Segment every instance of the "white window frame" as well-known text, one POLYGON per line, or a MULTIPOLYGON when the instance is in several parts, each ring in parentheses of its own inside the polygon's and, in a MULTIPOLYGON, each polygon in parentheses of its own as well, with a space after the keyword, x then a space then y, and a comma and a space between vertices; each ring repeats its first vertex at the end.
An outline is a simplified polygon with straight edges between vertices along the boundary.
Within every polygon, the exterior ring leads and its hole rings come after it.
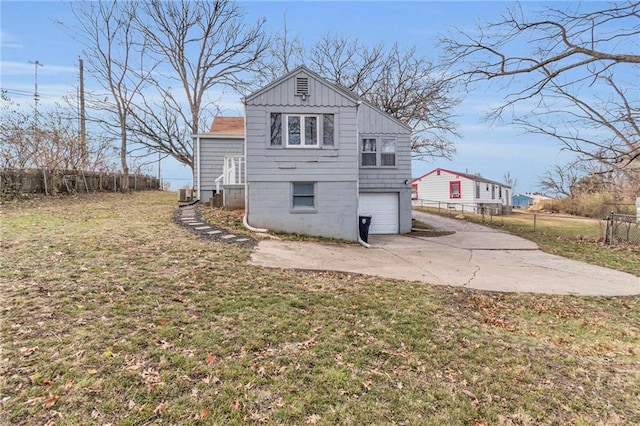
POLYGON ((268 133, 267 146, 271 148, 304 149, 337 149, 337 144, 336 137, 337 115, 334 113, 303 114, 278 112, 274 111, 269 113, 268 120, 269 126, 268 133), (300 144, 291 144, 289 141, 290 132, 289 131, 289 117, 297 117, 300 121, 300 144), (306 130, 306 118, 315 117, 316 125, 315 134, 316 132, 315 144, 304 144, 304 138, 306 130), (274 137, 272 123, 274 116, 279 117, 280 131, 279 138, 275 139, 276 143, 274 143, 274 137), (330 139, 325 133, 325 117, 332 116, 332 130, 330 139))
POLYGON ((284 114, 285 124, 286 129, 285 136, 285 146, 289 148, 320 148, 320 139, 321 135, 320 128, 320 124, 322 116, 318 114, 284 114), (300 121, 300 144, 289 144, 289 138, 290 134, 289 129, 289 119, 296 116, 300 121), (306 118, 315 118, 315 144, 305 144, 306 124, 306 118))

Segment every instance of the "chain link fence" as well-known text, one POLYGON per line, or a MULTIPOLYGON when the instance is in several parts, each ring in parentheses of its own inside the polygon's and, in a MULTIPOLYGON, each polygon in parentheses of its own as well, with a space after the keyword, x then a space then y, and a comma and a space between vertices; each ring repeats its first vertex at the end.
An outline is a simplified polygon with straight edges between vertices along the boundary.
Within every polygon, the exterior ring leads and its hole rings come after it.
POLYGON ((604 234, 605 242, 611 245, 618 244, 640 244, 640 218, 633 215, 610 213, 604 220, 605 224, 604 229, 604 234))

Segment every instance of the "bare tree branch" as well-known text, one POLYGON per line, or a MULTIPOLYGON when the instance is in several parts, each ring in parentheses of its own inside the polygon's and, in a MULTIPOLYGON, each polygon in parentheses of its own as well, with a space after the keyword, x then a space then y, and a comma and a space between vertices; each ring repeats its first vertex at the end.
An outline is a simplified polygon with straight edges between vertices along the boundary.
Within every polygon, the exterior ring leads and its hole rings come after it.
POLYGON ((480 26, 473 31, 459 30, 441 39, 445 54, 445 63, 452 68, 457 67, 456 77, 470 89, 477 83, 483 81, 501 81, 504 85, 504 102, 487 113, 488 120, 507 119, 534 133, 543 134, 560 142, 565 150, 575 153, 580 161, 600 163, 605 169, 626 174, 630 180, 640 168, 640 102, 638 87, 640 57, 637 41, 640 37, 640 3, 636 1, 616 2, 606 9, 594 10, 590 4, 567 4, 566 10, 546 8, 543 20, 528 20, 522 7, 513 7, 505 13, 500 21, 480 26))

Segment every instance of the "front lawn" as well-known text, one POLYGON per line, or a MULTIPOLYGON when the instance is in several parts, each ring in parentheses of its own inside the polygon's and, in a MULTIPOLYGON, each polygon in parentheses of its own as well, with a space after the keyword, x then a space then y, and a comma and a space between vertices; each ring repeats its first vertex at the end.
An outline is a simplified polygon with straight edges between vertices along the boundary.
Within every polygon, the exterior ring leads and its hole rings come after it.
POLYGON ((639 297, 605 298, 492 293, 347 274, 269 269, 247 265, 250 248, 201 239, 171 221, 177 198, 176 193, 148 192, 128 195, 102 194, 9 203, 1 206, 2 262, 0 272, 0 424, 24 425, 131 424, 315 424, 319 425, 406 424, 534 425, 543 424, 640 424, 640 306, 639 297))

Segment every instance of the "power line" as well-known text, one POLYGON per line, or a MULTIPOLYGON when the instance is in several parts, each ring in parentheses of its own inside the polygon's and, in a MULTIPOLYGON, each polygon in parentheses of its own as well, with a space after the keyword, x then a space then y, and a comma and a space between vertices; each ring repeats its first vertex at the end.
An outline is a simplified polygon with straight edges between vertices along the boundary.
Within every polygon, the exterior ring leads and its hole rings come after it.
POLYGON ((29 91, 24 90, 14 89, 0 88, 0 91, 10 94, 22 96, 32 96, 33 93, 29 91))

